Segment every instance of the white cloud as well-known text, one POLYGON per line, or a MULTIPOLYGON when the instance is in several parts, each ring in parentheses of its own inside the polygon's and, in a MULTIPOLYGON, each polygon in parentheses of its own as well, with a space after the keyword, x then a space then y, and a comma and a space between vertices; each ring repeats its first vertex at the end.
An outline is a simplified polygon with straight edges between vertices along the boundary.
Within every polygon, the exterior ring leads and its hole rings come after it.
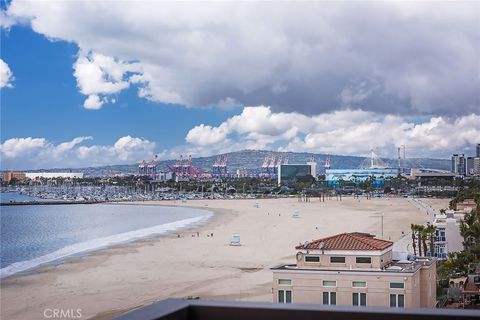
POLYGON ((0 61, 0 88, 5 88, 3 87, 12 88, 12 82, 14 79, 13 75, 7 63, 5 63, 1 58, 0 61))
POLYGON ((14 138, 7 140, 2 144, 0 146, 0 151, 2 155, 2 158, 7 159, 16 158, 22 156, 28 156, 33 153, 47 145, 46 139, 42 138, 33 138, 29 137, 27 138, 14 138))
POLYGON ((197 157, 247 149, 259 149, 337 154, 344 155, 367 155, 372 148, 381 156, 396 157, 396 147, 406 145, 408 157, 437 157, 448 158, 454 153, 472 150, 473 145, 480 142, 480 115, 473 114, 456 118, 434 117, 415 122, 402 116, 382 115, 360 110, 347 110, 308 116, 293 112, 273 112, 269 106, 245 107, 241 114, 230 117, 218 126, 201 124, 191 129, 186 136, 186 144, 158 152, 155 143, 146 139, 128 135, 120 138, 111 145, 84 145, 93 137, 78 137, 69 141, 55 144, 44 138, 15 138, 9 139, 0 144, 0 152, 3 169, 26 169, 60 167, 74 167, 95 166, 111 164, 131 164, 143 159, 150 159, 157 153, 161 159, 175 159, 181 154, 197 157))
POLYGON ((148 159, 154 157, 155 143, 143 138, 136 138, 128 135, 118 139, 113 145, 92 145, 90 146, 82 145, 85 141, 92 140, 92 137, 77 137, 70 141, 55 144, 44 138, 12 138, 5 141, 0 145, 0 153, 2 160, 2 169, 31 169, 60 167, 60 168, 93 166, 115 164, 129 164, 134 163, 142 159, 148 159))
POLYGON ((189 144, 184 149, 193 149, 203 155, 249 148, 264 149, 276 149, 280 151, 290 151, 356 155, 367 154, 372 149, 385 156, 395 157, 396 147, 406 145, 410 156, 428 157, 448 157, 455 152, 461 152, 472 145, 480 142, 480 115, 473 114, 452 119, 441 117, 434 117, 418 124, 401 116, 385 115, 359 110, 347 110, 311 116, 307 116, 297 113, 274 113, 269 107, 259 106, 257 107, 246 107, 241 114, 229 118, 217 127, 202 124, 193 128, 188 132, 186 140, 189 144))
MULTIPOLYGON (((74 75, 77 80, 77 84, 81 92, 88 96, 84 103, 84 107, 88 109, 100 109, 105 103, 109 102, 108 96, 119 92, 124 89, 128 88, 130 84, 128 73, 137 72, 141 69, 139 63, 127 63, 123 61, 117 60, 111 57, 96 53, 85 54, 81 53, 78 58, 74 66, 74 75)), ((132 79, 135 83, 139 82, 138 74, 132 79)), ((113 102, 114 98, 109 100, 113 102)))
POLYGON ((226 126, 214 127, 207 125, 202 124, 195 127, 190 130, 185 138, 187 142, 194 145, 203 146, 210 146, 214 144, 222 143, 227 142, 226 138, 227 132, 226 126))
POLYGON ((84 107, 87 109, 90 109, 94 110, 101 109, 101 108, 105 102, 106 104, 107 100, 106 99, 100 100, 99 96, 95 94, 92 94, 88 96, 84 103, 84 107))
POLYGON ((301 2, 273 4, 266 2, 222 2, 204 3, 151 1, 139 3, 132 1, 13 1, 8 9, 8 16, 14 19, 28 19, 34 31, 53 39, 61 39, 78 44, 81 50, 75 71, 80 91, 88 96, 97 94, 100 99, 92 98, 88 105, 98 107, 106 96, 117 93, 135 83, 139 86, 139 95, 153 101, 182 104, 197 107, 237 103, 243 105, 269 104, 274 111, 298 112, 311 115, 329 112, 342 108, 362 109, 387 114, 465 115, 478 112, 480 79, 478 75, 478 58, 480 51, 479 2, 462 2, 436 3, 433 11, 431 3, 389 2, 301 2), (132 61, 142 67, 131 72, 132 61), (133 78, 129 72, 138 73, 133 78))
POLYGON ((11 26, 12 26, 20 22, 14 17, 10 15, 6 12, 2 10, 0 12, 0 27, 4 29, 9 30, 11 26))

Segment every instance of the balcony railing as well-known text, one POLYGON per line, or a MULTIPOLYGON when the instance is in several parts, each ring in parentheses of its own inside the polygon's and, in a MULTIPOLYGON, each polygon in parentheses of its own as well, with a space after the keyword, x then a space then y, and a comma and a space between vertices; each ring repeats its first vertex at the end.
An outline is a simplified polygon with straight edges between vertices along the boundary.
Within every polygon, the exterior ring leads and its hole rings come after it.
POLYGON ((435 256, 440 259, 446 259, 447 257, 447 253, 435 253, 435 256))
POLYGON ((349 320, 375 320, 379 319, 398 320, 410 319, 421 320, 459 320, 480 319, 480 314, 478 310, 427 309, 412 308, 408 309, 398 308, 372 307, 332 306, 301 304, 280 304, 245 302, 228 302, 193 300, 169 299, 128 312, 116 318, 118 320, 154 320, 158 319, 167 320, 252 320, 258 319, 267 320, 285 320, 300 319, 305 320, 314 319, 349 320))

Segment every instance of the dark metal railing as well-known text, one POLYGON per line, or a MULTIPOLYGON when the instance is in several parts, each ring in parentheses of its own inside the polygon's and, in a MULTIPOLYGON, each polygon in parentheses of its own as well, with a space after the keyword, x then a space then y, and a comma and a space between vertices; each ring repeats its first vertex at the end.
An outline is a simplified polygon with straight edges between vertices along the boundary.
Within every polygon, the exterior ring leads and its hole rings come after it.
POLYGON ((118 320, 154 320, 158 319, 167 320, 251 320, 259 319, 266 320, 290 320, 299 319, 304 320, 317 319, 340 320, 375 320, 379 319, 398 320, 410 319, 427 320, 459 320, 480 319, 480 310, 472 310, 433 309, 407 308, 363 307, 343 306, 328 306, 309 304, 281 304, 229 301, 231 302, 192 300, 168 299, 126 313, 116 318, 118 320))

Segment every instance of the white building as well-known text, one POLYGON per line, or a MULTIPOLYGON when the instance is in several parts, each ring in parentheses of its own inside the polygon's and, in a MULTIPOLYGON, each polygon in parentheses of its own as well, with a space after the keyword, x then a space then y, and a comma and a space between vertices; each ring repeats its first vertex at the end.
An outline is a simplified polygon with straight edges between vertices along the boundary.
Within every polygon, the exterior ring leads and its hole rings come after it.
POLYGON ((174 173, 170 172, 159 172, 158 174, 157 172, 156 179, 158 181, 162 181, 162 182, 171 180, 175 178, 175 177, 174 173))
POLYGON ((32 179, 43 178, 51 179, 54 178, 71 178, 69 179, 78 178, 82 178, 84 177, 84 173, 76 172, 25 172, 26 178, 32 179))
POLYGON ((457 175, 465 175, 466 173, 466 167, 465 169, 466 164, 466 160, 464 154, 453 154, 451 161, 451 171, 457 175))
POLYGON ((444 214, 436 215, 433 224, 436 228, 436 235, 434 240, 435 256, 441 259, 445 259, 449 252, 458 252, 463 250, 463 238, 460 233, 460 225, 465 213, 464 211, 457 211, 449 210, 444 214))

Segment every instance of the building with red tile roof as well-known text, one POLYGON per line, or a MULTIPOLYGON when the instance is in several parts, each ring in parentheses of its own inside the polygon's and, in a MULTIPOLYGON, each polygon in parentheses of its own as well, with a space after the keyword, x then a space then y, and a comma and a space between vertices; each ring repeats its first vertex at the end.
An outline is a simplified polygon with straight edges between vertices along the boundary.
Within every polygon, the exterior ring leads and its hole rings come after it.
POLYGON ((281 303, 314 303, 314 304, 397 307, 428 307, 433 308, 436 304, 436 258, 418 258, 411 256, 404 260, 393 261, 393 242, 377 238, 373 235, 366 233, 352 232, 339 234, 315 240, 307 241, 296 246, 296 264, 280 265, 271 269, 273 273, 273 301, 281 303))
POLYGON ((295 247, 297 249, 312 249, 335 250, 383 250, 393 245, 393 242, 375 238, 373 234, 354 232, 352 233, 343 233, 309 242, 306 242, 295 247))

